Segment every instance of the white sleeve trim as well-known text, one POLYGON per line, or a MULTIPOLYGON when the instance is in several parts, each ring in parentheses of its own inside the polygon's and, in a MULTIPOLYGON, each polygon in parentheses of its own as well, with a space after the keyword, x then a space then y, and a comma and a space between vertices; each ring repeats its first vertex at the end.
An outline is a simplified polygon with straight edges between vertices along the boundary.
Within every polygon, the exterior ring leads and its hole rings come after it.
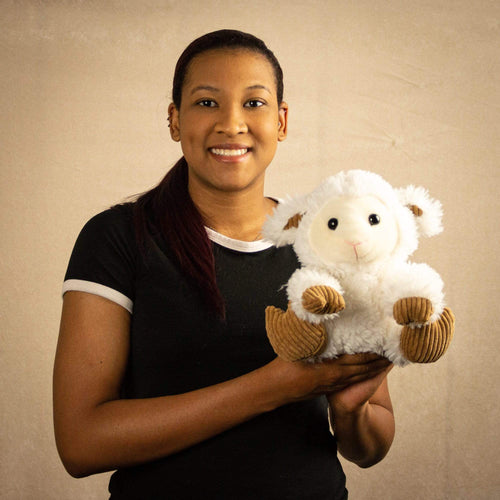
POLYGON ((77 291, 89 293, 103 297, 123 307, 132 314, 133 310, 133 302, 125 295, 109 287, 93 282, 75 279, 69 279, 69 280, 64 281, 62 295, 69 291, 77 291))

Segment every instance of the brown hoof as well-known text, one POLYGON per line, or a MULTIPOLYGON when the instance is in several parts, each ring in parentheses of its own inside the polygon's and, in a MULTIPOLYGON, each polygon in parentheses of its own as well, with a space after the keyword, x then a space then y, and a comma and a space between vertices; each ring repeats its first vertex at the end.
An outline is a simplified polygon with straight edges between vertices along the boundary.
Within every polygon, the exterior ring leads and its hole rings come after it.
POLYGON ((323 350, 326 344, 327 336, 325 328, 322 324, 315 325, 298 318, 289 306, 286 312, 272 306, 268 306, 265 311, 266 317, 266 329, 269 340, 276 354, 283 359, 290 361, 295 361, 305 359, 320 354, 323 350))
POLYGON ((446 351, 452 339, 454 330, 455 319, 453 313, 449 308, 445 308, 441 316, 436 322, 413 329, 407 326, 403 326, 400 342, 400 347, 404 355, 409 361, 417 363, 429 363, 437 361, 446 351))
POLYGON ((400 299, 393 305, 393 315, 397 323, 401 325, 404 325, 412 323, 423 323, 428 322, 433 313, 433 309, 431 301, 425 298, 419 297, 409 297, 407 298, 400 299))
POLYGON ((345 308, 345 302, 341 294, 331 287, 324 285, 318 285, 307 288, 302 295, 302 306, 308 311, 315 314, 330 314, 338 312, 345 308))

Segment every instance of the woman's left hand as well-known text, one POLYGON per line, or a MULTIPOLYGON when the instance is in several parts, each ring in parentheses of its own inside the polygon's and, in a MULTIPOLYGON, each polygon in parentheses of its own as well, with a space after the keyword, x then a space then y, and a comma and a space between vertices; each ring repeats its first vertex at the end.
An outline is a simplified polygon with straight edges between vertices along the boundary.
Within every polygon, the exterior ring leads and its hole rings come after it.
MULTIPOLYGON (((341 389, 327 394, 339 452, 347 459, 362 467, 369 467, 380 461, 387 454, 394 437, 395 427, 393 410, 388 388, 387 375, 394 365, 387 361, 387 368, 377 372, 371 377, 351 384, 341 389)), ((373 358, 379 362, 381 358, 373 358)))
POLYGON ((348 414, 361 410, 364 405, 373 397, 394 365, 387 360, 387 367, 384 371, 380 372, 373 377, 350 385, 339 391, 333 392, 327 395, 330 406, 335 415, 348 414))

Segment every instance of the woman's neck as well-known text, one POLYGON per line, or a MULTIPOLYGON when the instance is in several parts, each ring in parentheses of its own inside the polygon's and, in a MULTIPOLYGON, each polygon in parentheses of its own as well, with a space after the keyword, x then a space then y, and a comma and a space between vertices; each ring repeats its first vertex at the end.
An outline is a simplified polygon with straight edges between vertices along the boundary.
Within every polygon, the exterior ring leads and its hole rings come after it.
POLYGON ((266 217, 271 214, 276 204, 274 200, 264 197, 263 190, 252 190, 240 192, 214 192, 210 190, 197 190, 189 190, 193 201, 202 215, 207 226, 219 233, 231 238, 243 241, 254 241, 262 238, 261 229, 266 217))

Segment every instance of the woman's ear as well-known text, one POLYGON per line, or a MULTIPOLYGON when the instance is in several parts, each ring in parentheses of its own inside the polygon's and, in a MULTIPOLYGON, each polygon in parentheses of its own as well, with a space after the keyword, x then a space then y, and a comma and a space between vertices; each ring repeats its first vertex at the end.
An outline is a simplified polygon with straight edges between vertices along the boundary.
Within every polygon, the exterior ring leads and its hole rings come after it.
POLYGON ((174 141, 179 142, 180 140, 179 113, 175 105, 171 103, 168 109, 168 119, 171 137, 174 141))
POLYGON ((279 111, 278 132, 278 141, 282 141, 286 139, 287 133, 288 111, 288 106, 286 102, 282 102, 279 107, 279 111))

